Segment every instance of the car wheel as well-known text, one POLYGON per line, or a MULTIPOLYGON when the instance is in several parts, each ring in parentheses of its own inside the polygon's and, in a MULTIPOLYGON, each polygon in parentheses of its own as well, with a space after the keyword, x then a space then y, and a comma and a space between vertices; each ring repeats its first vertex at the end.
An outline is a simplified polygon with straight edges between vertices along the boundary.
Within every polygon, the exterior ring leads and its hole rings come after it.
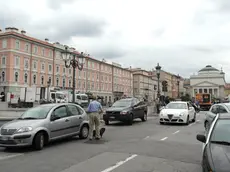
POLYGON ((41 132, 40 132, 36 134, 34 140, 33 145, 36 150, 42 150, 45 144, 45 138, 43 133, 41 132))
POLYGON ((187 116, 186 125, 189 125, 189 115, 187 116))
POLYGON ((196 122, 196 114, 195 112, 194 117, 192 121, 192 122, 196 122))
POLYGON ((109 120, 104 120, 105 124, 105 125, 109 125, 109 120))
POLYGON ((144 122, 147 121, 147 112, 144 112, 144 114, 142 118, 140 119, 144 122))
POLYGON ((86 139, 88 137, 89 133, 89 127, 87 125, 83 125, 80 131, 80 134, 79 135, 80 139, 86 139))

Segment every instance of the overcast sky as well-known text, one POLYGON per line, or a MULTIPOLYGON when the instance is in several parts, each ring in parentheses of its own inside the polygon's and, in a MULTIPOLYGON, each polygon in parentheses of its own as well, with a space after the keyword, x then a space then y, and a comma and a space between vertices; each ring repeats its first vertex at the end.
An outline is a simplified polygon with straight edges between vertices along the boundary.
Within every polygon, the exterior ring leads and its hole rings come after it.
POLYGON ((58 42, 76 47, 80 51, 85 51, 94 57, 100 59, 104 58, 109 61, 117 62, 121 64, 125 67, 133 66, 149 70, 155 67, 158 61, 164 70, 187 77, 196 72, 200 69, 208 64, 219 69, 222 67, 226 74, 226 80, 230 82, 230 0, 41 0, 37 1, 31 0, 2 0, 0 3, 0 28, 12 26, 26 30, 29 35, 42 39, 47 38, 54 42, 58 42))

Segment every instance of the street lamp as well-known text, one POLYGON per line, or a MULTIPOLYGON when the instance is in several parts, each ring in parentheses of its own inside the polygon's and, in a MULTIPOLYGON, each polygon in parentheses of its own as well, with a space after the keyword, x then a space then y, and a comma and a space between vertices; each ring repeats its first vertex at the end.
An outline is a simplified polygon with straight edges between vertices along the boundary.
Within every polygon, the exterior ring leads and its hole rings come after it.
POLYGON ((66 45, 65 47, 65 51, 62 52, 62 58, 65 62, 65 67, 68 68, 72 67, 73 69, 73 89, 72 87, 73 97, 72 102, 75 103, 75 88, 76 86, 75 81, 76 69, 77 67, 80 71, 84 69, 83 68, 85 57, 82 51, 81 54, 78 55, 70 51, 66 45), (78 59, 75 58, 77 57, 78 59))
POLYGON ((51 80, 48 80, 47 83, 47 103, 49 100, 49 88, 51 84, 51 80))
POLYGON ((178 92, 178 98, 180 98, 179 85, 180 87, 180 78, 181 78, 178 73, 177 80, 178 92))
POLYGON ((157 73, 158 85, 157 97, 159 98, 160 96, 160 77, 161 65, 160 67, 159 62, 155 68, 157 73))

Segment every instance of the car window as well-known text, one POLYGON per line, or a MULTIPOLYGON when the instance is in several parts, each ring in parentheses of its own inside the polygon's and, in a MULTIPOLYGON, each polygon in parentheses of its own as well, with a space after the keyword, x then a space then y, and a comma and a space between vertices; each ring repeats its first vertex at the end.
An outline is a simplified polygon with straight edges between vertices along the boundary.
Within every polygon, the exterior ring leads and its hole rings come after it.
POLYGON ((228 119, 229 120, 223 119, 221 119, 217 121, 213 129, 211 137, 211 139, 209 140, 214 141, 223 141, 230 142, 230 137, 227 136, 230 136, 230 120, 228 119))
POLYGON ((69 116, 68 115, 67 110, 65 106, 60 106, 62 107, 59 107, 54 110, 54 114, 59 117, 62 118, 69 116))
POLYGON ((212 107, 211 112, 215 114, 217 114, 217 106, 216 105, 212 107))
POLYGON ((78 94, 77 99, 81 100, 81 95, 80 97, 78 94))
POLYGON ((78 107, 73 105, 68 105, 68 108, 72 115, 80 115, 80 113, 78 107))
POLYGON ((228 113, 226 109, 224 108, 226 107, 220 106, 219 107, 219 113, 228 113))

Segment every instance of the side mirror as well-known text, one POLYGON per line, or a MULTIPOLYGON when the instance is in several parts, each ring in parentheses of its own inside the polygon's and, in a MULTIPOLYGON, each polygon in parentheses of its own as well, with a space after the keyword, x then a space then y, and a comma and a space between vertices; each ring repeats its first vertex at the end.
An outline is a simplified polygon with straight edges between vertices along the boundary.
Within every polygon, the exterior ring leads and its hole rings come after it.
POLYGON ((57 116, 58 115, 52 114, 50 119, 52 120, 50 121, 55 121, 56 120, 61 118, 57 116))
POLYGON ((197 134, 196 139, 201 142, 204 143, 206 142, 206 136, 202 134, 197 134))

